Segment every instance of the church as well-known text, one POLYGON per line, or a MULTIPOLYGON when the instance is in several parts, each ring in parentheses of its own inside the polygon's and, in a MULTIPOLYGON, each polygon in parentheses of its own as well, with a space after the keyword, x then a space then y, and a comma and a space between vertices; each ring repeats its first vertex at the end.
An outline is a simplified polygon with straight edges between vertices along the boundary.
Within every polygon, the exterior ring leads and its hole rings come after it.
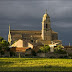
POLYGON ((47 13, 47 9, 44 15, 43 14, 42 23, 42 30, 38 31, 39 30, 11 30, 9 25, 9 28, 8 41, 9 42, 11 46, 13 46, 18 47, 16 46, 21 47, 29 47, 33 48, 34 46, 45 45, 53 44, 57 43, 58 44, 62 44, 62 41, 60 40, 58 40, 58 32, 53 31, 51 27, 51 23, 49 15, 47 13))

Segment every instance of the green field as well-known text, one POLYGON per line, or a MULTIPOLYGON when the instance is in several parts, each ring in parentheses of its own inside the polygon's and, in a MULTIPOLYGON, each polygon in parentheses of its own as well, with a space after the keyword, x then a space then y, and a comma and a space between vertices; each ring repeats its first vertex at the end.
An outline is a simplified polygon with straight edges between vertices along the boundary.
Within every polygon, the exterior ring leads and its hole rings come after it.
POLYGON ((72 59, 55 59, 41 58, 0 58, 0 71, 72 71, 72 59))

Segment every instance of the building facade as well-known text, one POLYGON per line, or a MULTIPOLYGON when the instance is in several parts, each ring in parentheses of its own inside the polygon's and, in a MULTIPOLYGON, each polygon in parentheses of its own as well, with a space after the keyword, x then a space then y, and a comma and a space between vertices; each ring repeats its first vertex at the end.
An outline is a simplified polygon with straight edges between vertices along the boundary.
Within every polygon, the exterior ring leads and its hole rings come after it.
POLYGON ((34 46, 35 46, 39 45, 37 46, 42 45, 46 45, 50 44, 55 43, 61 44, 62 43, 61 40, 58 40, 58 33, 52 30, 51 25, 51 23, 49 15, 47 14, 47 10, 46 12, 43 16, 42 21, 42 30, 38 31, 37 29, 37 31, 29 30, 10 30, 10 25, 9 28, 8 41, 10 44, 10 45, 13 44, 20 39, 23 40, 23 44, 22 42, 23 46, 24 47, 28 47, 28 44, 30 44, 34 46))

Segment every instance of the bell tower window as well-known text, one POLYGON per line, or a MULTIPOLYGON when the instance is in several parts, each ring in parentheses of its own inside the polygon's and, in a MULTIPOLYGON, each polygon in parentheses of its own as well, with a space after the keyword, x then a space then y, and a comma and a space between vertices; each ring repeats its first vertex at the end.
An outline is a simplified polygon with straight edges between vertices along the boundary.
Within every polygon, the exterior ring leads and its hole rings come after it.
POLYGON ((48 26, 46 23, 46 28, 47 30, 48 26))

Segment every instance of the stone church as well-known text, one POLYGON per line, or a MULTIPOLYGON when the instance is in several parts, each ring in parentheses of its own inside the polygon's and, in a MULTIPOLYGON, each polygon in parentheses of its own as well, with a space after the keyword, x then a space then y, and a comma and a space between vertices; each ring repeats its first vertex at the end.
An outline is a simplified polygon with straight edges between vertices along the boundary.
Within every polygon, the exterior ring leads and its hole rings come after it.
MULTIPOLYGON (((58 33, 52 30, 51 25, 51 23, 49 15, 47 13, 47 9, 44 15, 43 14, 42 23, 42 30, 38 31, 39 30, 11 30, 9 25, 9 28, 8 41, 10 44, 11 45, 18 41, 20 38, 23 42, 22 45, 23 43, 23 47, 28 47, 28 43, 33 44, 31 45, 35 46, 39 45, 37 46, 41 45, 45 45, 57 43, 57 44, 61 44, 62 43, 61 40, 58 40, 58 33)), ((19 41, 19 43, 20 43, 20 42, 19 41)))

